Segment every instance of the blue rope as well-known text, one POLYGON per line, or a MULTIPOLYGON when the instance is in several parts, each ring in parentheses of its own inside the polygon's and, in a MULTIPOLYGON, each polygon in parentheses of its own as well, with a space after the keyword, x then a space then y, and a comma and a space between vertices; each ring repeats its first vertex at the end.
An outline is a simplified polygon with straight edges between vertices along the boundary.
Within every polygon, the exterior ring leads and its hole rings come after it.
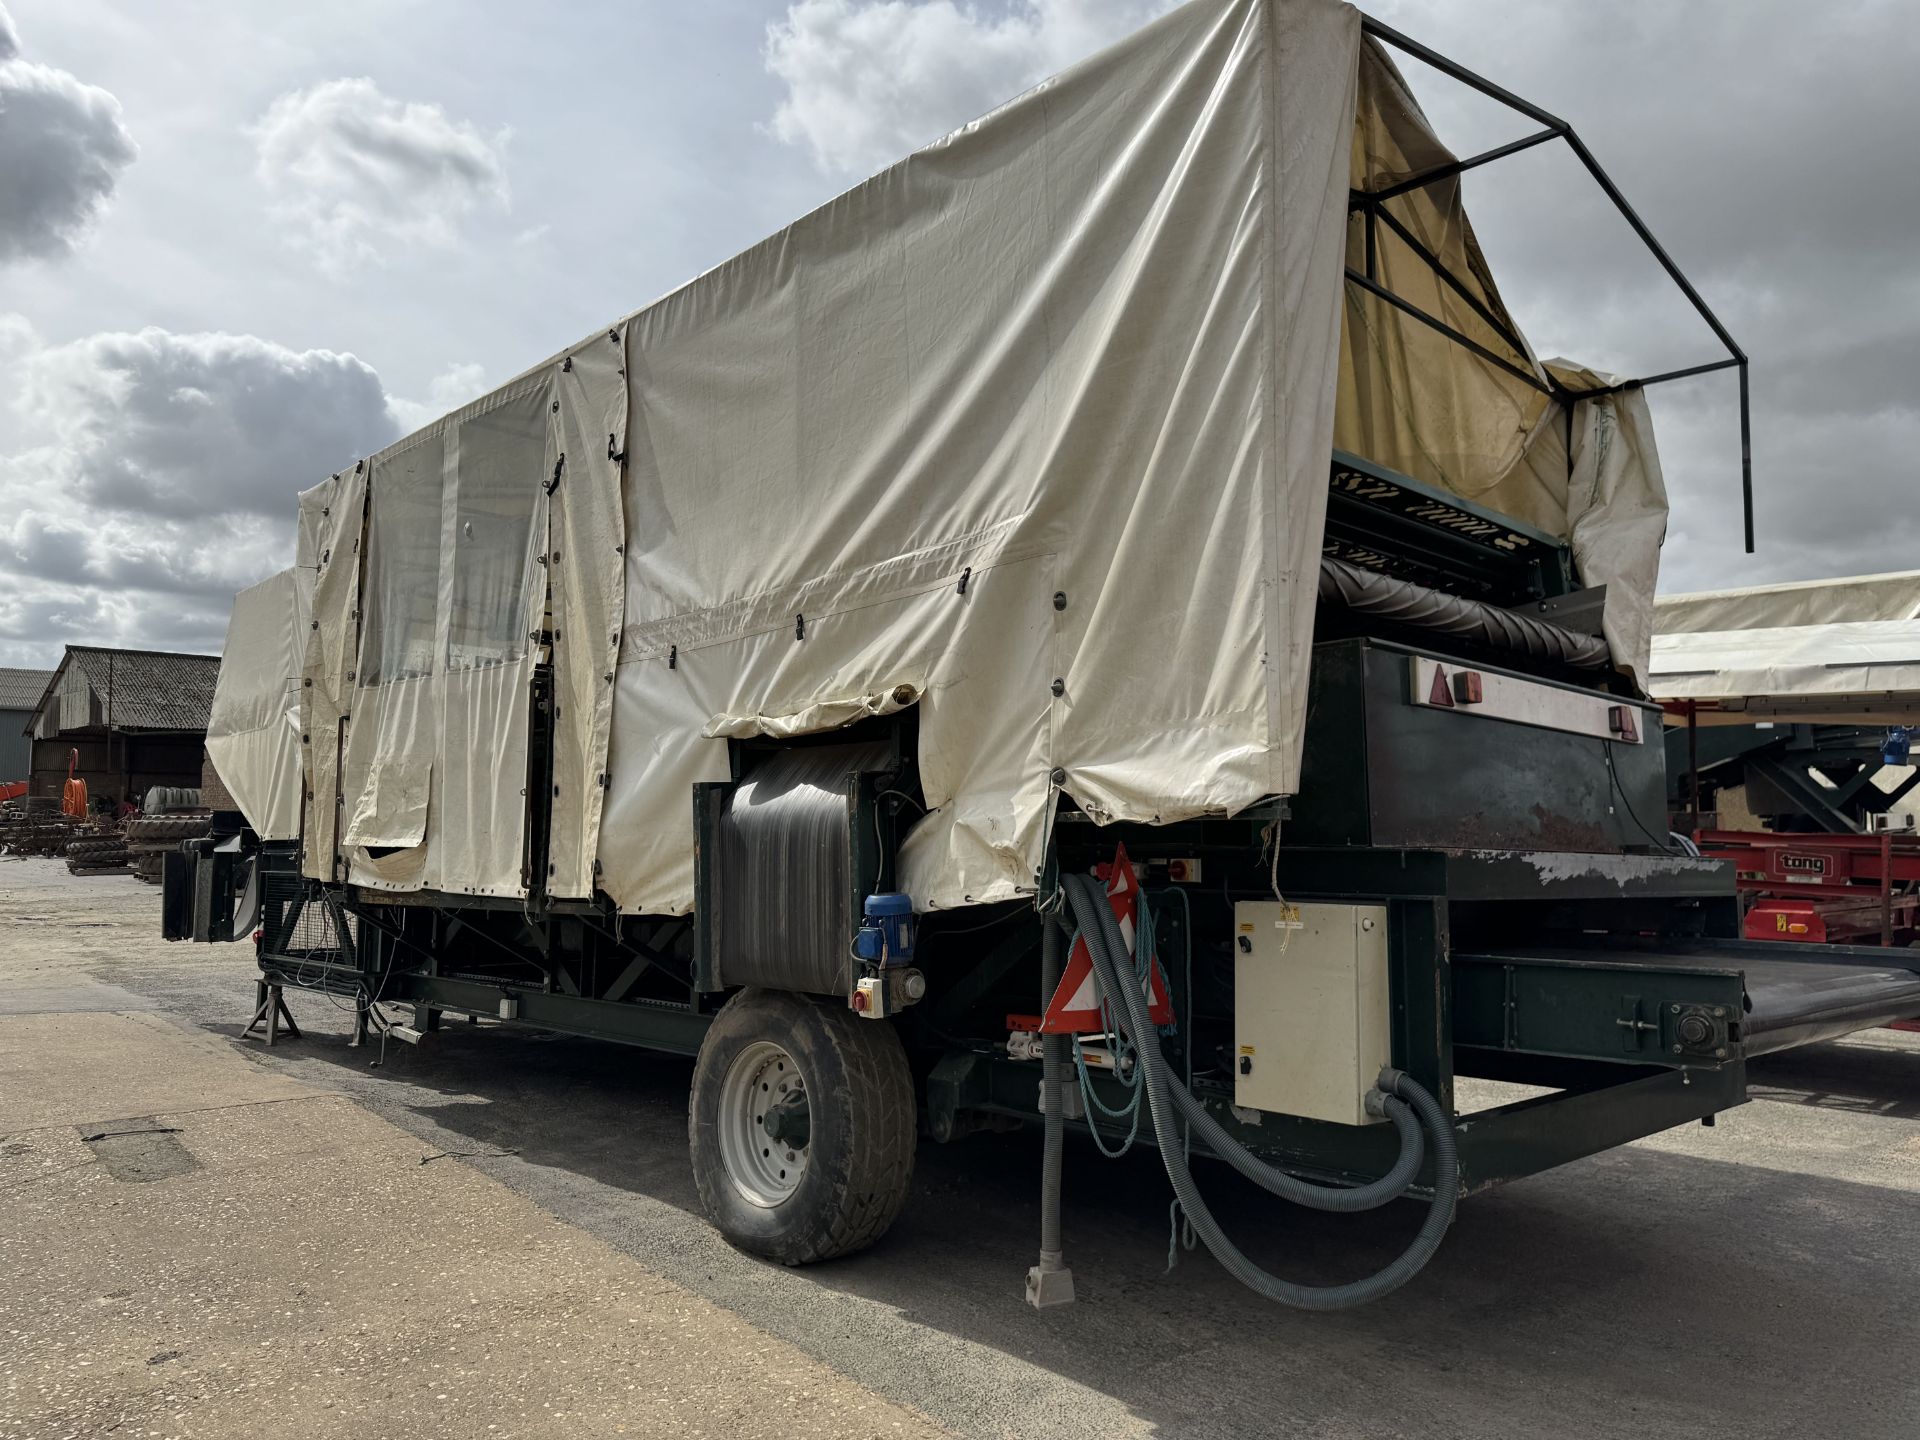
MULTIPOLYGON (((1097 1148, 1104 1157, 1117 1160, 1129 1152, 1138 1136, 1145 1068, 1135 1055, 1133 1044, 1116 1018, 1113 997, 1102 995, 1100 1011, 1101 1023, 1107 1035, 1114 1076, 1129 1091, 1126 1101, 1118 1107, 1107 1106, 1094 1087, 1079 1034, 1073 1036, 1075 1068, 1091 1133, 1097 1148), (1109 1149, 1093 1119, 1095 1113, 1112 1121, 1128 1121, 1128 1133, 1117 1149, 1109 1149)), ((1144 986, 1154 960, 1156 944, 1153 916, 1143 891, 1137 897, 1134 974, 1144 986)), ((1163 1033, 1171 1033, 1174 1027, 1163 1027, 1163 1033)), ((1076 930, 1074 943, 1082 938, 1076 930)))

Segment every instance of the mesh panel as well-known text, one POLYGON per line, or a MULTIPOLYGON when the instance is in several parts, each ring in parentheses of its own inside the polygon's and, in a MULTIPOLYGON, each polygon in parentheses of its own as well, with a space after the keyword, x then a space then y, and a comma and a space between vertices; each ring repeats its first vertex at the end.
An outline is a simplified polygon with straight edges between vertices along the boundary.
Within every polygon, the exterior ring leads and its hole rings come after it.
POLYGON ((447 668, 453 670, 513 662, 525 654, 528 627, 527 606, 528 578, 547 450, 548 392, 542 387, 465 420, 459 425, 447 668))
POLYGON ((437 432, 424 435, 419 442, 379 463, 370 492, 366 581, 367 618, 361 641, 359 684, 369 686, 432 673, 442 542, 444 438, 437 432))
POLYGON ((327 903, 321 890, 295 873, 273 869, 263 879, 263 949, 269 954, 295 959, 353 963, 357 951, 358 919, 327 903))

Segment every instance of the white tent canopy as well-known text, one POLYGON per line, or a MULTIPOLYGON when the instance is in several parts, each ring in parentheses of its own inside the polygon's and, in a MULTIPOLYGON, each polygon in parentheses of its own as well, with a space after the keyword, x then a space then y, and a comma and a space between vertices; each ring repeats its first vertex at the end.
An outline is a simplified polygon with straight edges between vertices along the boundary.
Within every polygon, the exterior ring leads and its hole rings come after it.
MULTIPOLYGON (((1510 325, 1450 175, 1379 202, 1394 220, 1370 244, 1348 200, 1445 167, 1449 157, 1355 9, 1336 0, 1192 0, 1131 37, 855 187, 781 232, 301 496, 299 568, 312 589, 301 681, 305 873, 379 890, 612 898, 626 912, 683 913, 694 903, 693 785, 730 777, 729 740, 821 732, 894 707, 917 706, 918 779, 929 810, 904 841, 898 882, 927 910, 1032 893, 1058 792, 1098 820, 1158 824, 1235 811, 1297 787, 1331 453, 1337 446, 1550 533, 1571 546, 1584 584, 1607 586, 1605 629, 1617 666, 1642 675, 1666 502, 1643 395, 1566 366, 1542 366, 1510 325), (1347 282, 1358 265, 1467 336, 1515 354, 1499 365, 1347 282), (546 662, 544 828, 531 817, 529 695, 546 662)), ((267 765, 265 696, 245 696, 260 743, 228 763, 267 765)))
POLYGON ((1700 724, 1735 724, 1769 721, 1854 724, 1902 724, 1920 721, 1920 570, 1667 596, 1656 601, 1649 691, 1654 698, 1678 709, 1690 704, 1700 724))

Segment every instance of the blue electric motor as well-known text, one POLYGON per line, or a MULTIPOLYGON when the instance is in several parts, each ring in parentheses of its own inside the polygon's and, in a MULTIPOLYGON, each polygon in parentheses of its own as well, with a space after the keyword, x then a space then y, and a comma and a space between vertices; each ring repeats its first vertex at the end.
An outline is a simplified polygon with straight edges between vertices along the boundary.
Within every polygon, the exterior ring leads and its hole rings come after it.
POLYGON ((1891 766, 1908 764, 1910 760, 1911 741, 1908 726, 1896 725, 1889 728, 1884 739, 1881 754, 1883 763, 1891 766))
POLYGON ((863 960, 889 967, 909 965, 913 962, 916 930, 916 921, 910 896, 899 893, 876 893, 866 897, 864 904, 865 922, 855 937, 854 953, 863 960))

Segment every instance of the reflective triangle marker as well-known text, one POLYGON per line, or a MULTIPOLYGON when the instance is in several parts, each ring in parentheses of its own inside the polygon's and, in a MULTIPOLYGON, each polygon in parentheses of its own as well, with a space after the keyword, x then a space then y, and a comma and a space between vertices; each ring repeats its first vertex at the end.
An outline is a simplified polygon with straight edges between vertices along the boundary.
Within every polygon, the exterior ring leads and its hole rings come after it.
MULTIPOLYGON (((1077 936, 1070 952, 1063 976, 1049 1003, 1040 1028, 1042 1033, 1069 1034, 1100 1032, 1107 1028, 1101 1017, 1102 990, 1095 975, 1090 952, 1084 936, 1077 936)), ((1136 948, 1140 886, 1123 845, 1117 845, 1113 863, 1095 868, 1095 875, 1105 882, 1108 901, 1113 910, 1130 957, 1136 948)), ((1155 1025, 1173 1024, 1173 1007, 1157 957, 1153 962, 1144 988, 1148 998, 1150 1018, 1155 1025)))

